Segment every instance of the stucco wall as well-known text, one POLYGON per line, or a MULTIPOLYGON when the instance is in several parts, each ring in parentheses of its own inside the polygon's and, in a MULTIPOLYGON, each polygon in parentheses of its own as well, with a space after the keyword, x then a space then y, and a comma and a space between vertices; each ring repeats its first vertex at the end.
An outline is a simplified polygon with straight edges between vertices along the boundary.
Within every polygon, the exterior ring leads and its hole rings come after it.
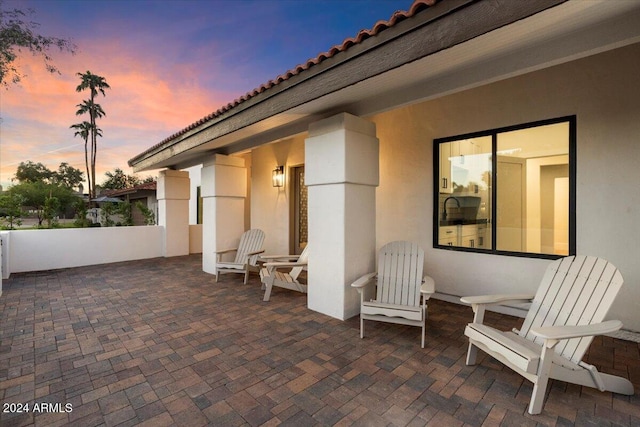
MULTIPOLYGON (((380 185, 376 192, 376 240, 378 248, 391 240, 410 240, 418 242, 426 251, 425 273, 434 277, 440 298, 456 301, 460 295, 513 292, 534 292, 549 261, 545 260, 448 251, 432 248, 433 186, 432 139, 570 115, 577 115, 577 253, 605 257, 620 269, 625 279, 625 284, 608 317, 622 320, 626 329, 640 331, 640 317, 636 308, 640 298, 640 266, 637 247, 640 237, 639 215, 640 195, 636 188, 640 177, 638 163, 640 156, 640 85, 637 81, 637 72, 640 68, 640 43, 555 67, 376 115, 367 119, 375 122, 380 143, 380 185)), ((271 171, 277 165, 293 166, 304 163, 304 134, 255 149, 252 153, 251 195, 251 225, 266 231, 266 253, 289 252, 290 186, 279 189, 271 187, 271 171)))
POLYGON ((438 291, 453 296, 492 293, 535 291, 541 276, 549 261, 448 251, 432 248, 432 197, 433 193, 432 160, 432 140, 437 138, 575 114, 577 119, 577 253, 605 257, 620 269, 625 279, 625 284, 608 317, 622 320, 625 328, 640 331, 640 317, 636 308, 640 298, 640 266, 637 247, 640 237, 639 215, 640 195, 638 191, 640 148, 640 87, 637 80, 640 63, 640 43, 563 65, 374 116, 380 143, 380 186, 377 192, 377 247, 391 240, 406 239, 417 241, 426 251, 426 272, 435 278, 438 291))
POLYGON ((276 143, 263 146, 252 151, 251 186, 251 227, 263 229, 266 233, 265 244, 265 254, 287 254, 291 251, 290 244, 290 213, 291 185, 289 168, 304 164, 304 136, 300 135, 276 143), (278 188, 272 186, 272 170, 279 165, 285 165, 285 187, 278 188))
POLYGON ((23 230, 3 232, 3 240, 7 237, 8 244, 4 248, 5 263, 7 274, 12 273, 46 270, 151 258, 162 256, 163 228, 159 226, 134 226, 127 227, 84 228, 40 230, 23 230))
POLYGON ((189 224, 189 253, 192 254, 202 253, 203 241, 203 228, 202 224, 189 224))

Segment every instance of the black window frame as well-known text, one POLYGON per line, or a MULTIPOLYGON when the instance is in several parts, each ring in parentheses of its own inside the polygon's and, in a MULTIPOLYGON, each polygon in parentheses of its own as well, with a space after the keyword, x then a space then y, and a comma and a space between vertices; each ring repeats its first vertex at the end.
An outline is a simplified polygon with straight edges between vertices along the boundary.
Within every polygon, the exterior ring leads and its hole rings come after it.
POLYGON ((569 246, 568 255, 576 255, 576 198, 577 164, 577 115, 570 115, 561 117, 524 123, 510 126, 441 138, 433 139, 433 167, 434 175, 433 188, 434 192, 433 201, 433 248, 461 252, 472 252, 493 255, 510 256, 553 260, 561 258, 565 255, 507 251, 495 249, 497 242, 496 238, 495 215, 497 204, 497 155, 497 136, 502 133, 561 123, 569 123, 569 237, 569 246), (439 210, 440 194, 439 188, 440 180, 440 144, 466 139, 492 136, 491 210, 492 214, 490 227, 491 237, 491 248, 475 248, 443 245, 439 243, 440 214, 439 210))

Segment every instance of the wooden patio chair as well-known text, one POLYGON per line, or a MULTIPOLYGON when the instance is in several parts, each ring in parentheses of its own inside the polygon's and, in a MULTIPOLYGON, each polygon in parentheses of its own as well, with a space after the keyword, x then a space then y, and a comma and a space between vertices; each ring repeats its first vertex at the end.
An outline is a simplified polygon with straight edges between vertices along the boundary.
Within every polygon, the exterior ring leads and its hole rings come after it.
POLYGON ((595 367, 581 361, 595 335, 610 333, 621 328, 622 322, 615 320, 603 321, 623 282, 621 274, 611 263, 595 257, 571 256, 555 261, 549 266, 535 295, 504 295, 464 297, 460 300, 471 305, 475 314, 473 322, 466 326, 465 335, 470 339, 466 365, 475 365, 478 347, 479 348, 532 382, 534 386, 528 410, 529 414, 539 414, 542 409, 549 378, 628 395, 634 394, 633 385, 627 379, 599 372, 595 367), (531 302, 531 306, 520 330, 515 329, 511 332, 502 332, 483 324, 483 319, 486 305, 531 302))
POLYGON ((249 273, 251 268, 257 268, 259 254, 264 252, 263 246, 265 235, 263 231, 259 229, 252 229, 243 233, 237 248, 228 249, 220 251, 216 251, 217 258, 216 265, 216 283, 220 274, 229 273, 244 273, 244 284, 247 284, 249 273), (222 256, 236 251, 235 260, 228 262, 222 261, 222 256))
POLYGON ((427 301, 435 291, 435 282, 430 276, 423 276, 424 251, 414 243, 402 241, 396 241, 387 244, 380 249, 378 256, 378 271, 363 276, 350 285, 357 289, 361 297, 360 330, 360 337, 364 339, 364 320, 368 320, 407 325, 422 327, 422 338, 421 345, 424 349, 425 337, 425 328, 427 313, 427 301), (376 295, 375 299, 371 298, 376 295))
POLYGON ((273 286, 279 287, 304 293, 307 293, 307 283, 302 283, 299 276, 305 267, 307 266, 309 245, 308 244, 300 255, 271 256, 261 257, 264 260, 271 260, 264 264, 260 271, 260 275, 262 283, 262 289, 265 291, 263 301, 269 301, 273 286), (291 269, 287 272, 279 271, 279 269, 291 269))

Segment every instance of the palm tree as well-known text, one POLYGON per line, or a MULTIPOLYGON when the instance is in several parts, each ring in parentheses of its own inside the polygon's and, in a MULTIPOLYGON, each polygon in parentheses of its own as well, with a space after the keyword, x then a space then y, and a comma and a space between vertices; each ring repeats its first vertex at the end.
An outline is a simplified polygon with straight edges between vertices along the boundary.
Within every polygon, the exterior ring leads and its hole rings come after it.
POLYGON ((87 166, 87 173, 90 192, 89 190, 90 198, 96 198, 95 185, 96 181, 95 174, 97 143, 97 136, 102 136, 102 131, 95 123, 95 119, 104 117, 105 113, 101 106, 92 102, 91 100, 84 100, 82 103, 77 105, 78 109, 76 115, 88 114, 94 118, 94 123, 86 122, 88 126, 88 134, 91 138, 91 144, 90 169, 87 163, 87 139, 85 139, 85 162, 87 166))
MULTIPOLYGON (((92 182, 94 182, 91 177, 89 166, 88 153, 88 141, 93 129, 91 123, 83 120, 83 122, 69 126, 76 131, 73 136, 80 136, 84 140, 85 144, 84 148, 85 150, 85 165, 87 173, 88 186, 90 199, 93 198, 92 191, 92 182)), ((95 135, 102 136, 102 131, 98 128, 95 135)))
MULTIPOLYGON (((90 171, 88 171, 89 194, 90 198, 95 198, 95 171, 97 152, 97 137, 102 136, 101 131, 96 124, 96 119, 103 117, 105 113, 101 106, 94 101, 99 92, 105 97, 105 90, 110 88, 104 77, 102 77, 88 71, 85 73, 77 73, 82 82, 77 86, 76 91, 80 92, 89 88, 91 98, 78 105, 77 115, 89 113, 89 119, 88 136, 91 142, 90 147, 90 171)), ((87 150, 85 149, 85 159, 87 162, 87 150)), ((87 139, 85 139, 85 147, 87 144, 87 139)), ((78 132, 83 132, 83 129, 78 132)))

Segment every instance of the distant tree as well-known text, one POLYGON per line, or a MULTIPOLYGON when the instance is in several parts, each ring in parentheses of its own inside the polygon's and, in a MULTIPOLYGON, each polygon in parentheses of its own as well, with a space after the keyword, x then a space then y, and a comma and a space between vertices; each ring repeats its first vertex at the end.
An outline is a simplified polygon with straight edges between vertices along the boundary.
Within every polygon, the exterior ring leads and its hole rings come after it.
POLYGON ((71 189, 53 184, 49 184, 41 181, 39 182, 23 182, 10 188, 9 192, 19 195, 23 198, 23 206, 35 210, 38 221, 38 226, 42 226, 43 221, 46 219, 50 212, 49 210, 45 211, 45 209, 52 209, 52 202, 46 202, 50 198, 55 198, 57 201, 54 206, 57 206, 56 214, 70 206, 72 206, 78 201, 79 197, 75 195, 71 189))
POLYGON ((58 225, 58 221, 57 218, 60 207, 60 202, 56 196, 50 196, 45 198, 45 202, 43 206, 42 213, 43 218, 47 223, 47 228, 52 228, 58 225))
POLYGON ((70 189, 77 187, 83 180, 83 172, 71 166, 65 162, 61 163, 57 171, 53 171, 49 169, 42 163, 35 163, 30 161, 20 163, 17 169, 13 180, 16 180, 21 183, 34 183, 39 182, 57 185, 70 189))
POLYGON ((0 224, 3 228, 14 229, 14 226, 20 226, 22 223, 21 218, 23 214, 22 207, 24 200, 22 196, 10 191, 0 196, 0 224))
POLYGON ((96 194, 96 184, 95 173, 97 153, 97 137, 102 135, 101 130, 97 127, 96 120, 104 116, 105 113, 101 106, 94 102, 99 92, 105 97, 105 89, 111 88, 104 78, 88 71, 85 73, 76 73, 80 78, 81 82, 76 88, 77 93, 88 89, 90 92, 90 98, 78 105, 77 115, 89 114, 89 126, 87 127, 88 139, 85 139, 85 158, 89 166, 87 170, 87 175, 89 186, 89 193, 90 199, 95 198, 96 194), (90 141, 90 146, 87 148, 87 141, 90 141))
MULTIPOLYGON (((89 161, 88 144, 89 138, 92 132, 92 126, 90 122, 84 121, 83 122, 69 126, 71 128, 76 130, 73 136, 80 136, 85 142, 84 146, 85 156, 85 166, 87 173, 87 178, 89 190, 93 188, 91 184, 92 183, 91 178, 90 172, 89 161)), ((102 137, 102 133, 101 129, 97 129, 97 135, 102 137)))
POLYGON ((123 202, 118 204, 117 209, 117 213, 121 215, 122 219, 119 225, 126 226, 132 226, 134 225, 132 208, 132 204, 127 202, 123 202))
POLYGON ((82 171, 69 165, 68 163, 64 162, 60 164, 57 172, 55 172, 53 178, 55 183, 70 189, 76 188, 84 179, 82 171))
POLYGON ((155 215, 153 211, 140 201, 137 201, 135 205, 137 209, 139 209, 145 219, 145 225, 155 225, 155 215))
POLYGON ((88 210, 87 205, 82 199, 78 198, 74 205, 76 213, 76 218, 73 224, 77 227, 89 227, 91 221, 87 218, 88 210))
POLYGON ((141 179, 133 175, 127 175, 121 168, 116 168, 113 172, 107 171, 105 174, 107 178, 101 185, 102 189, 114 190, 131 188, 142 183, 141 179))
POLYGON ((21 162, 18 166, 15 175, 15 179, 21 183, 30 182, 30 183, 41 182, 50 183, 53 177, 54 173, 41 163, 35 163, 31 161, 21 162))
POLYGON ((20 72, 15 65, 15 61, 22 52, 23 48, 35 56, 43 57, 47 71, 54 73, 59 73, 58 69, 53 65, 52 60, 48 53, 52 48, 74 54, 77 47, 69 40, 53 37, 40 35, 35 32, 39 24, 29 20, 29 16, 34 15, 34 10, 30 9, 24 11, 19 9, 3 10, 3 5, 0 0, 0 84, 6 88, 11 83, 19 83, 24 76, 20 72))
POLYGON ((113 218, 118 212, 118 209, 115 203, 111 203, 107 202, 102 204, 100 211, 101 219, 101 223, 103 227, 111 227, 116 224, 113 218))

